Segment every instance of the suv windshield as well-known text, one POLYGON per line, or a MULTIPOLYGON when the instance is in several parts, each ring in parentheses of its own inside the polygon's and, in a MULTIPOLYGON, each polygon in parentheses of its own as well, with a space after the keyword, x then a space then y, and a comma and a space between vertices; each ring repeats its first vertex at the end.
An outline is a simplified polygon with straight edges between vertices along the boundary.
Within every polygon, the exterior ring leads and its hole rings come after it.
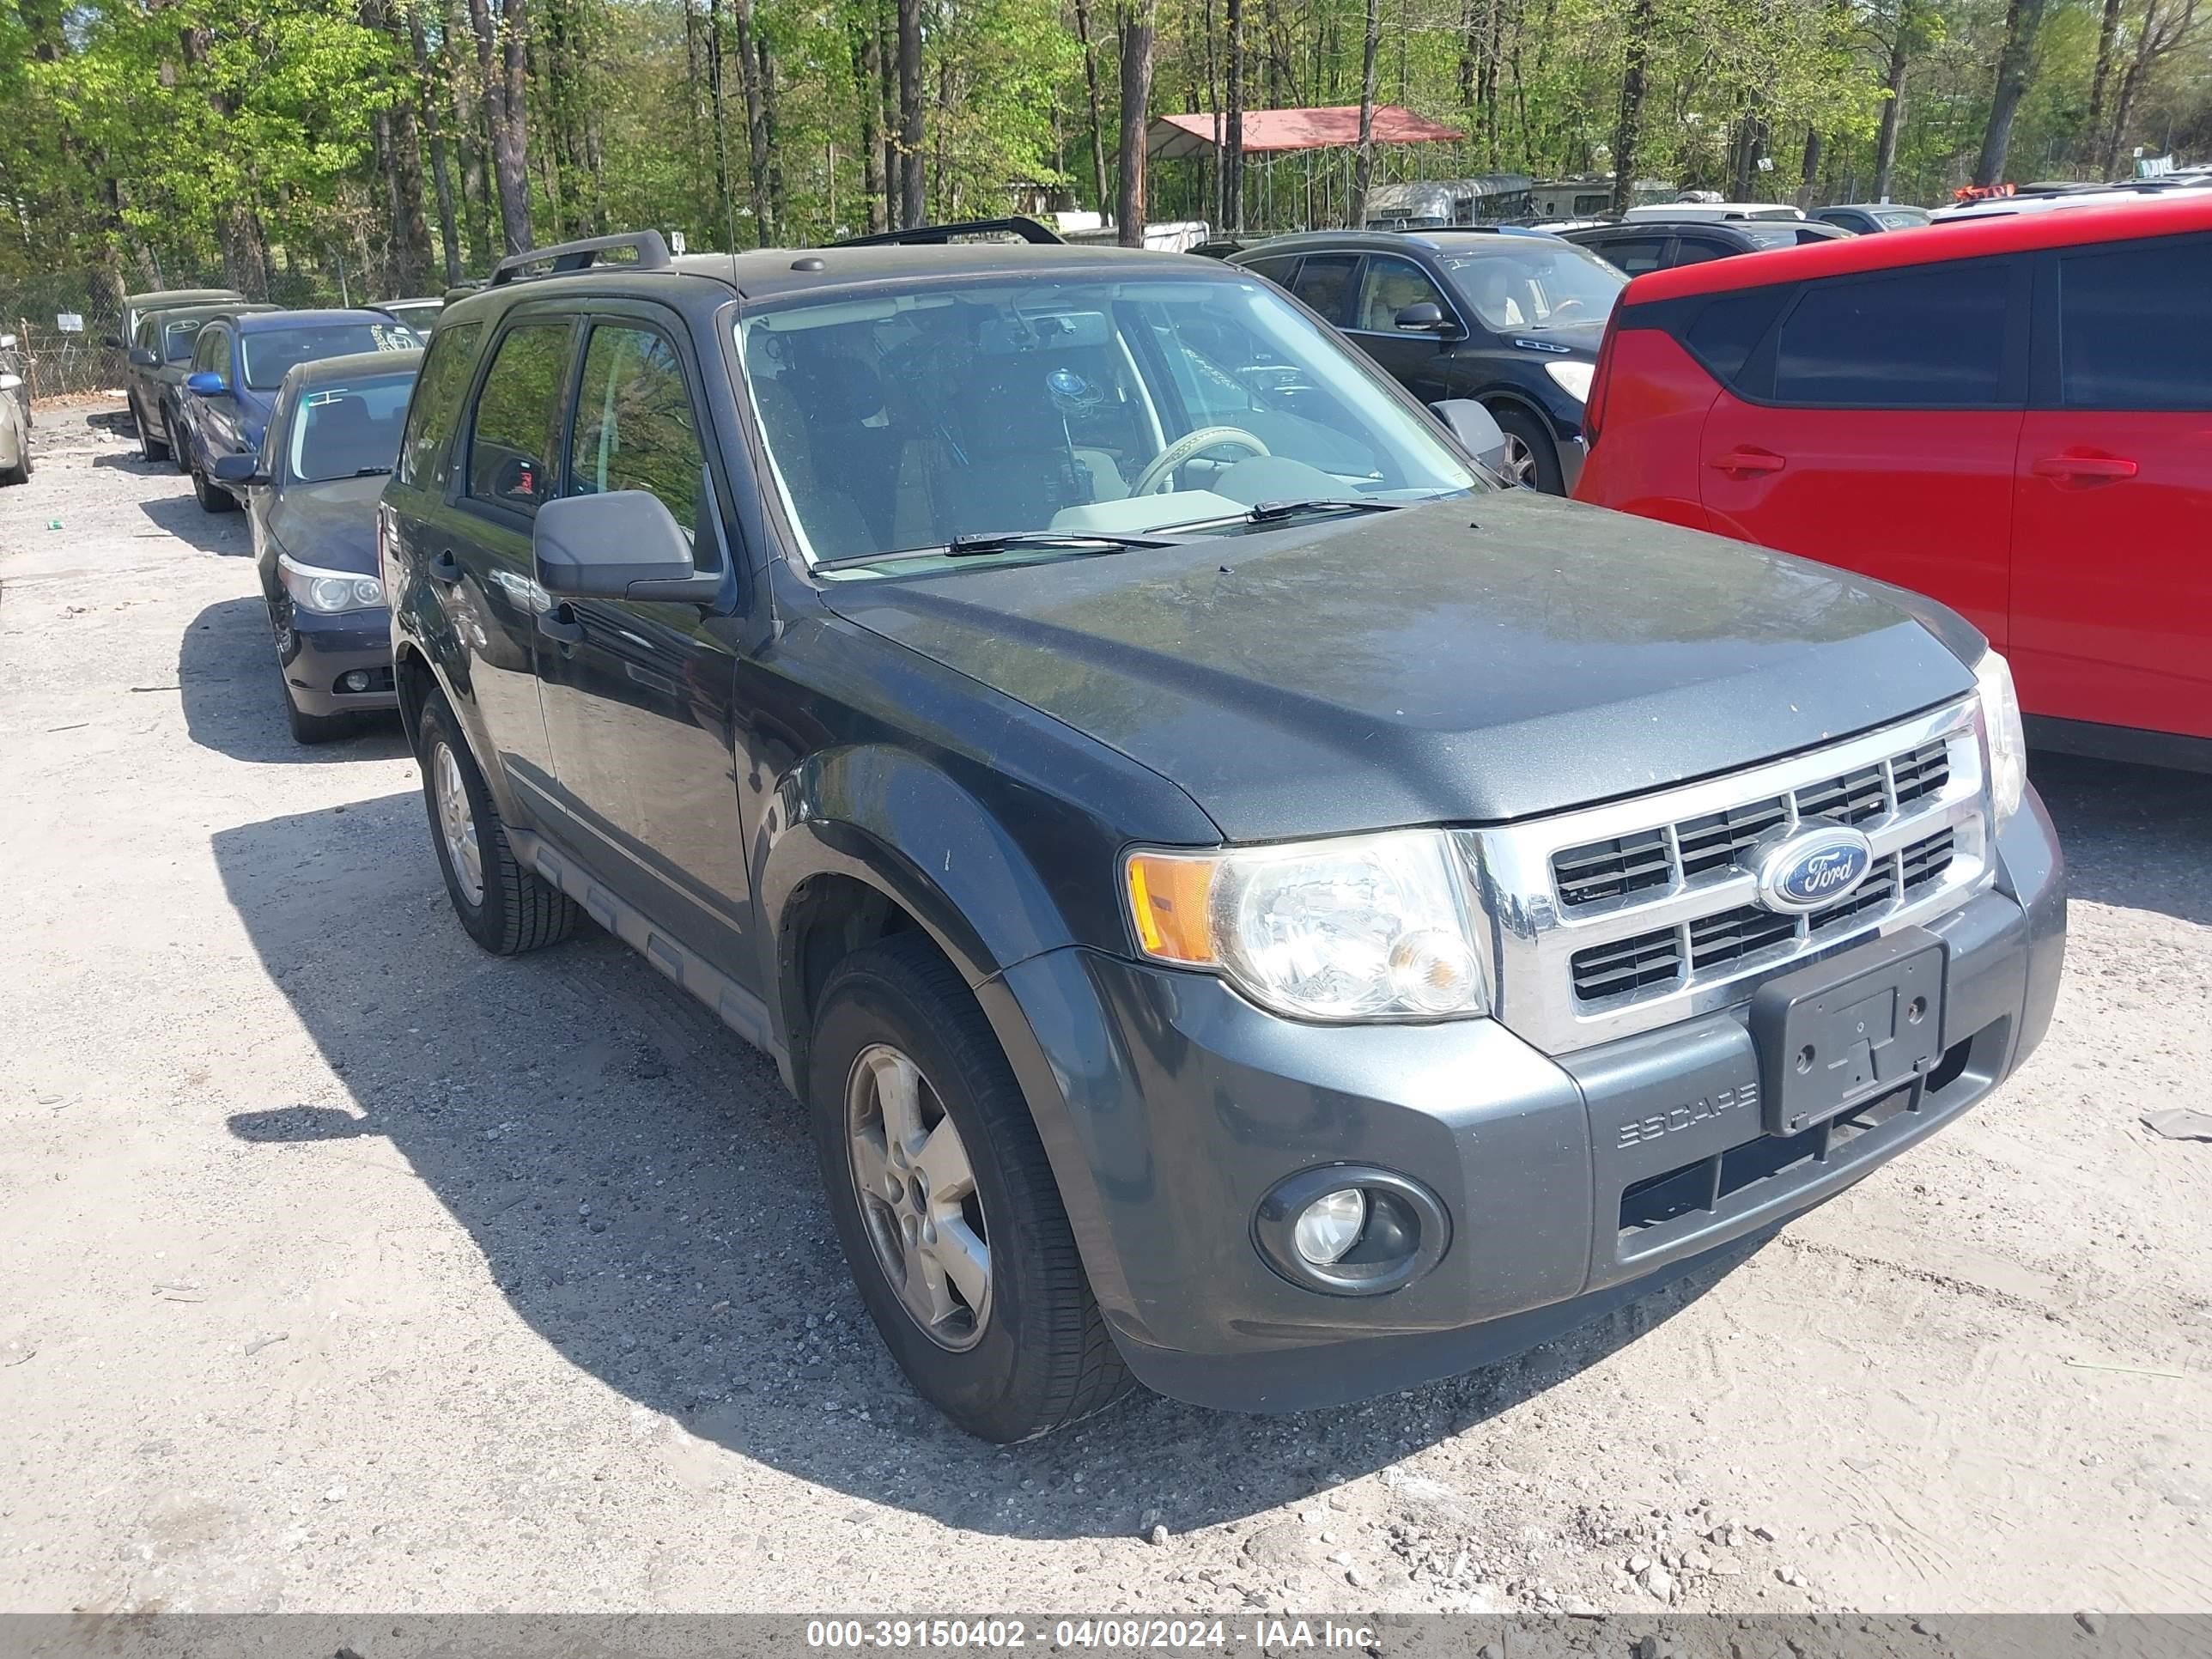
POLYGON ((1604 323, 1628 277, 1615 267, 1577 245, 1517 239, 1470 252, 1445 255, 1440 261, 1456 290, 1491 331, 1542 330, 1556 326, 1604 323))
POLYGON ((1246 528, 1254 506, 1280 501, 1403 502, 1470 490, 1477 479, 1448 445, 1358 358, 1261 282, 1210 276, 1097 282, 1040 277, 917 286, 903 293, 804 300, 751 313, 738 326, 743 367, 782 495, 812 559, 841 561, 902 551, 944 552, 958 538, 1048 532, 1122 537, 1192 526, 1246 528))
POLYGON ((401 350, 418 347, 423 343, 412 331, 395 320, 310 325, 240 332, 240 342, 244 383, 252 389, 264 391, 276 389, 288 371, 300 362, 374 350, 401 350))
POLYGON ((397 459, 402 425, 416 374, 411 369, 406 373, 357 379, 347 384, 319 386, 306 395, 291 425, 288 454, 292 479, 310 483, 391 471, 397 459))

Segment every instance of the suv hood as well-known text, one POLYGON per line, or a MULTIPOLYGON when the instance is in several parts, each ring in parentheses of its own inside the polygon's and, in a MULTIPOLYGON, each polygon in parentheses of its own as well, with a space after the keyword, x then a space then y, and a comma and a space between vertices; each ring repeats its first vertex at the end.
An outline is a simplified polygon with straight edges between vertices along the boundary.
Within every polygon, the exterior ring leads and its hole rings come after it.
MULTIPOLYGON (((1589 804, 1755 763, 1881 723, 1967 692, 1973 678, 1957 654, 1878 588, 1808 562, 1660 523, 1514 490, 1256 535, 1047 563, 830 585, 826 603, 848 619, 1041 709, 1182 786, 1234 842, 1422 824, 1501 822, 1589 804)), ((1963 626, 1930 606, 1936 625, 1963 626)))

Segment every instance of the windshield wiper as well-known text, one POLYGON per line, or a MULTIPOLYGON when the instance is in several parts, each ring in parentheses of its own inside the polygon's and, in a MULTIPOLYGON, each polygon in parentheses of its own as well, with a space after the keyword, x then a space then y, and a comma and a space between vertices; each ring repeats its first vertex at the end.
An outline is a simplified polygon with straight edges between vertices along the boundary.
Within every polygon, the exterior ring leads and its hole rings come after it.
POLYGON ((818 571, 863 567, 939 554, 951 557, 974 556, 1019 549, 1065 550, 1096 553, 1166 547, 1173 544, 1158 537, 1092 532, 1040 530, 972 533, 956 537, 939 547, 921 547, 812 562, 812 568, 818 571))
POLYGON ((1376 512, 1398 510, 1407 503, 1358 498, 1316 498, 1306 500, 1265 501, 1255 505, 1244 516, 1246 523, 1262 524, 1314 514, 1331 512, 1376 512))

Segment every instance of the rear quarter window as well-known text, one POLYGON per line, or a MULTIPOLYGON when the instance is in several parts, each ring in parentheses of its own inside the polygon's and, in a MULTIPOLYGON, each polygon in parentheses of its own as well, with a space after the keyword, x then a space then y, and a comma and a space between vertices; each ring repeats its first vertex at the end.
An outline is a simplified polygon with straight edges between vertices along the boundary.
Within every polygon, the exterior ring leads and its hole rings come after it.
POLYGON ((410 486, 425 479, 444 479, 447 468, 440 458, 446 451, 467 387, 483 324, 472 322, 443 329, 434 334, 410 402, 395 472, 398 483, 410 486))

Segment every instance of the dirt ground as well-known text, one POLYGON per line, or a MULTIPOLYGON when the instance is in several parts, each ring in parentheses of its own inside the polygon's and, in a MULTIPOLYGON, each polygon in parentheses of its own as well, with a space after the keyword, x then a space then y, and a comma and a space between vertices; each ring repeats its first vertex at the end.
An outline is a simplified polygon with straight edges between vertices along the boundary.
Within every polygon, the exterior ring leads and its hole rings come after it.
POLYGON ((798 1114, 765 1061, 605 935, 514 962, 479 953, 451 918, 397 726, 321 750, 290 743, 242 518, 204 515, 173 470, 142 463, 105 410, 49 411, 33 482, 0 493, 0 848, 15 897, 0 963, 0 1611, 882 1610, 1656 1610, 2203 1611, 2212 1601, 2212 1144, 2154 1136, 2143 1112, 2212 1102, 2212 779, 2038 758, 2074 867, 2073 943, 2056 1027, 2026 1072, 1969 1118, 1739 1261, 1519 1362, 1353 1409, 1255 1420, 1139 1397, 1059 1439, 1004 1452, 964 1439, 911 1398, 869 1328, 831 1237, 798 1114))

